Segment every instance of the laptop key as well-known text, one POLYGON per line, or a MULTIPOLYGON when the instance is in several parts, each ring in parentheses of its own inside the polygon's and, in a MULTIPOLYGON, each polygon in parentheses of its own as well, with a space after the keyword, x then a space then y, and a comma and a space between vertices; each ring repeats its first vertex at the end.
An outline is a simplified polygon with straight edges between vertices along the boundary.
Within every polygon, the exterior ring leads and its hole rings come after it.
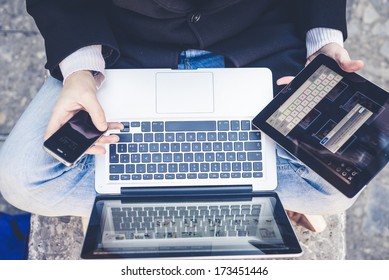
POLYGON ((162 122, 152 122, 152 131, 155 132, 163 132, 164 130, 164 123, 162 122))
POLYGON ((167 143, 161 143, 160 146, 160 152, 169 152, 170 150, 170 145, 167 143))
POLYGON ((198 133, 197 134, 197 141, 206 141, 206 133, 200 132, 198 133))
POLYGON ((147 173, 155 173, 157 172, 157 168, 156 164, 148 164, 147 167, 147 173))
POLYGON ((151 143, 149 147, 150 152, 159 152, 159 145, 156 143, 151 143))
POLYGON ((134 136, 134 142, 143 142, 143 134, 139 133, 135 133, 134 136))
POLYGON ((119 140, 120 138, 119 142, 132 142, 132 134, 126 133, 122 133, 124 134, 117 134, 118 137, 119 135, 119 140))
POLYGON ((145 133, 144 137, 144 141, 147 142, 153 142, 154 135, 151 133, 145 133))
POLYGON ((167 171, 167 164, 158 164, 158 172, 161 173, 166 173, 167 171))
POLYGON ((151 123, 149 122, 142 122, 141 124, 141 128, 142 132, 151 132, 151 123))
POLYGON ((128 144, 128 152, 130 153, 134 153, 132 152, 136 153, 138 150, 138 145, 136 144, 128 144))
POLYGON ((248 152, 247 154, 249 162, 250 161, 261 161, 262 159, 262 153, 260 152, 248 152))
POLYGON ((254 162, 253 165, 253 170, 256 171, 262 171, 263 168, 262 163, 263 162, 254 162))
POLYGON ((126 173, 135 173, 135 164, 126 164, 126 173))
POLYGON ((223 121, 218 121, 218 130, 221 131, 228 131, 230 126, 229 121, 225 121, 227 120, 223 121))
POLYGON ((248 139, 248 133, 246 132, 239 132, 239 140, 242 141, 247 141, 248 139))
POLYGON ((111 152, 110 157, 110 163, 119 163, 119 155, 115 153, 116 154, 112 154, 111 152))
POLYGON ((152 180, 153 176, 152 174, 143 174, 143 180, 152 180))
POLYGON ((241 121, 241 129, 244 130, 249 130, 251 129, 251 125, 250 121, 246 120, 242 120, 244 121, 241 121))
POLYGON ((146 164, 137 164, 136 167, 136 172, 139 173, 146 173, 146 164))
POLYGON ((124 165, 122 164, 112 164, 114 165, 110 165, 109 170, 110 168, 110 173, 113 174, 124 173, 124 165))
POLYGON ((172 162, 173 160, 173 155, 171 154, 163 154, 163 162, 172 162))
POLYGON ((131 162, 134 163, 139 163, 141 158, 140 155, 141 154, 131 154, 131 162))
POLYGON ((207 140, 210 141, 215 141, 217 140, 217 136, 216 132, 208 132, 207 135, 207 140))
POLYGON ((173 131, 215 131, 216 129, 216 121, 169 121, 165 122, 165 130, 170 132, 173 131))
POLYGON ((155 136, 155 142, 163 142, 165 138, 163 133, 156 133, 155 136))
POLYGON ((232 131, 236 131, 240 129, 240 124, 239 120, 235 120, 231 121, 231 129, 232 131))
POLYGON ((242 175, 243 178, 252 178, 252 173, 250 172, 243 172, 242 175))
POLYGON ((187 132, 189 133, 186 133, 186 140, 189 141, 195 141, 196 139, 196 134, 191 132, 187 132))
POLYGON ((245 142, 244 144, 244 148, 246 151, 261 150, 261 142, 245 142))
POLYGON ((197 174, 195 173, 191 173, 187 174, 187 179, 197 179, 197 174))
POLYGON ((152 162, 157 163, 162 162, 162 154, 156 153, 157 154, 152 154, 152 162))
POLYGON ((252 140, 261 140, 261 135, 259 131, 255 131, 257 132, 249 132, 249 139, 252 140))

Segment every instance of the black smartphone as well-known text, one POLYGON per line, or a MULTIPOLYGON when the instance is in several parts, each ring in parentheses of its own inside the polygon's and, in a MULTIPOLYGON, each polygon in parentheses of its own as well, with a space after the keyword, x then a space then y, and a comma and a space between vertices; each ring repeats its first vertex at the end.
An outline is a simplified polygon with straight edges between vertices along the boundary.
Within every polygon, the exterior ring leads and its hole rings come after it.
POLYGON ((85 153, 105 132, 97 129, 94 125, 89 114, 85 111, 82 110, 77 113, 57 131, 49 138, 44 142, 43 147, 46 152, 67 166, 71 166, 77 162, 85 153))

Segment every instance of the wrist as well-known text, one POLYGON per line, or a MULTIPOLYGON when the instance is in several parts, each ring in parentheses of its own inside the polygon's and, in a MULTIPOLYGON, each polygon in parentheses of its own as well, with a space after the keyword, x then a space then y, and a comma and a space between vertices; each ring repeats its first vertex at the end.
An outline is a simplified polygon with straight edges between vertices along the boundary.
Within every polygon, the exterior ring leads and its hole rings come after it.
POLYGON ((306 39, 307 57, 309 57, 316 53, 325 46, 331 43, 336 43, 340 46, 343 47, 343 36, 341 31, 333 29, 327 28, 316 28, 309 30, 306 35, 306 39))
POLYGON ((101 45, 93 45, 79 49, 61 61, 59 65, 65 82, 72 73, 77 72, 83 70, 90 70, 98 72, 100 74, 92 73, 96 81, 96 85, 99 89, 105 78, 104 73, 105 66, 105 62, 101 52, 101 45))
POLYGON ((96 81, 92 74, 89 70, 80 70, 74 72, 70 74, 64 82, 64 87, 72 87, 76 86, 78 88, 86 88, 93 89, 93 91, 96 91, 97 86, 96 85, 96 81))

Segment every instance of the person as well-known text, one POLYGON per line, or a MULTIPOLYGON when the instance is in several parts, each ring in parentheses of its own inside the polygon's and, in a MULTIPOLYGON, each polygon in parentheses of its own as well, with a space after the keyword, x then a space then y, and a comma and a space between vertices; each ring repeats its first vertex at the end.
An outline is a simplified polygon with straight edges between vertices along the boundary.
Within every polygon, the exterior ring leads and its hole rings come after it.
MULTIPOLYGON (((72 168, 63 165, 42 151, 42 143, 77 112, 81 109, 88 111, 96 127, 101 130, 122 128, 122 123, 107 123, 103 110, 96 97, 96 92, 104 81, 104 68, 178 68, 188 69, 206 67, 269 67, 273 73, 275 94, 320 52, 335 59, 344 70, 350 72, 357 71, 363 67, 363 61, 350 59, 348 52, 343 48, 343 42, 347 37, 345 13, 346 0, 226 0, 222 1, 178 0, 27 0, 27 11, 32 15, 45 41, 47 60, 46 67, 51 74, 18 122, 4 144, 0 156, 0 187, 4 198, 17 207, 26 211, 48 216, 74 215, 88 217, 96 194, 94 188, 94 154, 106 153, 103 144, 118 142, 118 137, 114 135, 105 136, 72 168)), ((277 149, 278 186, 276 190, 291 218, 314 231, 315 227, 312 216, 342 212, 355 202, 345 197, 313 172, 282 150, 277 149)))

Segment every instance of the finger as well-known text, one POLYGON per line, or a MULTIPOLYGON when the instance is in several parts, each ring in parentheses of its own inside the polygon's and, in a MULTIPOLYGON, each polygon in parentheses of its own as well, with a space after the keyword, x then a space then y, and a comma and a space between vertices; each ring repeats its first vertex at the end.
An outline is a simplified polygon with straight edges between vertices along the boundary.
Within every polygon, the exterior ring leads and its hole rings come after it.
POLYGON ((364 66, 364 65, 363 61, 359 60, 352 60, 349 55, 347 51, 344 51, 337 55, 336 58, 335 58, 339 66, 346 72, 355 72, 361 70, 364 66))
POLYGON ((96 141, 96 144, 100 145, 103 144, 107 144, 116 143, 120 140, 119 136, 115 135, 110 135, 106 136, 102 136, 99 140, 98 138, 98 141, 96 141))
POLYGON ((93 122, 97 129, 101 131, 104 131, 108 129, 108 125, 105 116, 103 109, 97 99, 96 95, 94 93, 93 95, 89 95, 85 98, 81 104, 90 115, 93 122))
POLYGON ((108 130, 120 130, 124 129, 124 125, 122 123, 118 122, 108 122, 108 130))
POLYGON ((75 114, 70 113, 72 112, 61 111, 54 109, 52 115, 50 119, 45 133, 44 138, 46 140, 51 136, 64 124, 75 114))
POLYGON ((86 154, 95 154, 93 155, 100 154, 105 154, 106 152, 105 148, 103 146, 95 145, 93 146, 86 151, 86 154))
POLYGON ((335 60, 344 72, 355 72, 361 70, 364 66, 364 65, 363 61, 359 60, 352 60, 347 50, 341 47, 337 46, 336 48, 329 48, 329 49, 325 54, 329 56, 335 60))
POLYGON ((285 85, 290 83, 294 78, 293 76, 286 76, 284 77, 283 77, 279 79, 276 81, 277 85, 285 85))

